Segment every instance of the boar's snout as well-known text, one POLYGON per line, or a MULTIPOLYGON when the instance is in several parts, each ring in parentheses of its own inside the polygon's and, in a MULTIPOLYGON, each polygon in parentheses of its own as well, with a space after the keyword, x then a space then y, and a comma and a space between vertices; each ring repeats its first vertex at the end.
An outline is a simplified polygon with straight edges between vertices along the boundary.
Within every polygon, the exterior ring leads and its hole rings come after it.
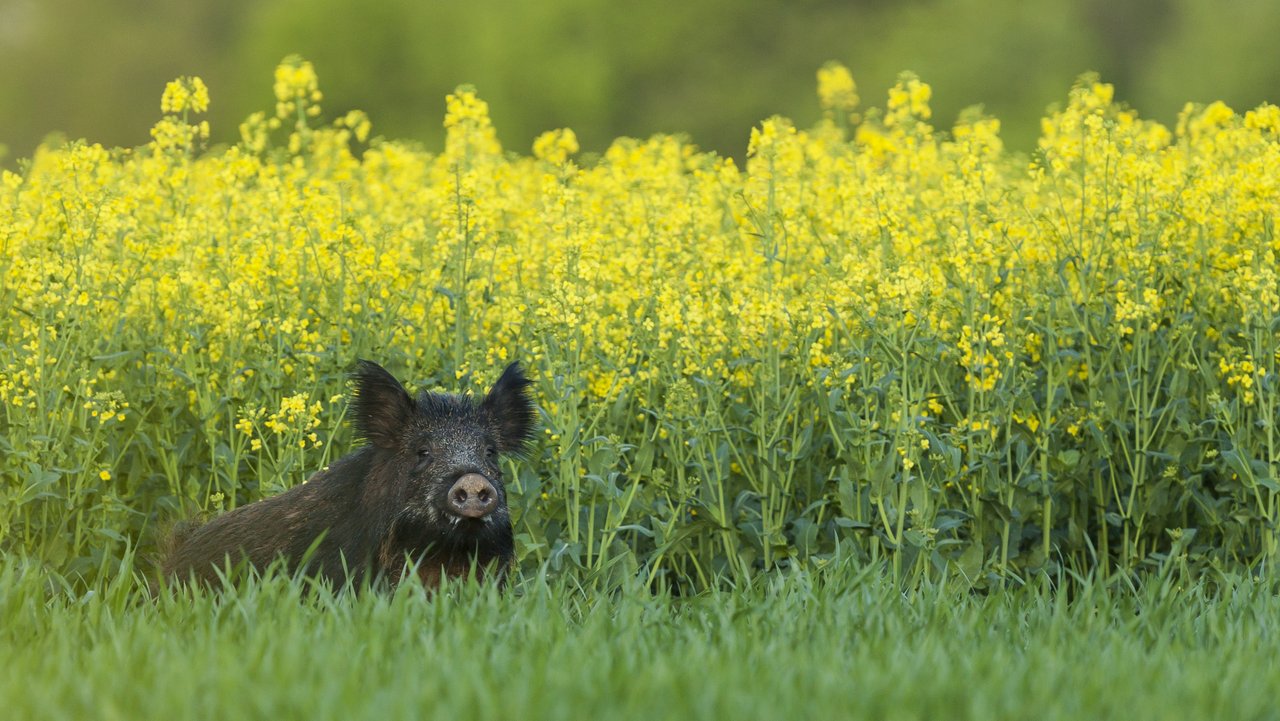
POLYGON ((492 483, 484 476, 478 473, 467 473, 456 481, 447 493, 447 506, 449 511, 463 518, 484 519, 498 507, 498 494, 492 483))

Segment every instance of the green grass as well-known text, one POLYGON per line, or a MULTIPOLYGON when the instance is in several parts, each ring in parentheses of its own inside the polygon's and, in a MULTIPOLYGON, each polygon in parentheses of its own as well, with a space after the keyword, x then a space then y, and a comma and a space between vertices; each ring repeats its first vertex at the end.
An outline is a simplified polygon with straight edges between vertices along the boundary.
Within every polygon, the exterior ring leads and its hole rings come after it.
POLYGON ((432 595, 406 585, 393 594, 330 594, 287 579, 271 578, 219 594, 162 591, 153 600, 124 576, 85 595, 47 588, 47 580, 10 557, 0 569, 0 703, 10 719, 265 718, 669 718, 1066 719, 1275 719, 1280 639, 1275 622, 1280 606, 1274 584, 1239 578, 1182 587, 1164 582, 1137 589, 1082 582, 1070 593, 1028 588, 982 596, 928 584, 905 594, 875 568, 793 571, 738 590, 716 590, 684 599, 621 586, 608 593, 581 591, 562 581, 526 576, 511 594, 459 584, 432 595))

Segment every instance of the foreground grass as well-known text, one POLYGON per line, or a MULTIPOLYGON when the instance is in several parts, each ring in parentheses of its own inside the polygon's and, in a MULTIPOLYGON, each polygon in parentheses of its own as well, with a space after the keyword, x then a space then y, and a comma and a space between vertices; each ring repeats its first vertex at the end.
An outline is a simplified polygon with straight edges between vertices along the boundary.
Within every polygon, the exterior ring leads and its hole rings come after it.
POLYGON ((750 588, 680 599, 621 589, 611 594, 589 594, 540 579, 525 579, 514 594, 458 585, 434 596, 408 586, 391 595, 335 595, 308 592, 304 585, 274 578, 223 594, 162 594, 154 601, 122 582, 79 598, 46 592, 42 580, 8 562, 0 573, 0 651, 9 672, 0 676, 0 701, 8 718, 690 718, 998 718, 1273 719, 1280 671, 1273 662, 1280 643, 1274 622, 1280 606, 1274 588, 1249 580, 1181 588, 1169 584, 1116 592, 1086 584, 1071 600, 1042 589, 978 596, 932 586, 904 595, 874 573, 793 573, 750 588))

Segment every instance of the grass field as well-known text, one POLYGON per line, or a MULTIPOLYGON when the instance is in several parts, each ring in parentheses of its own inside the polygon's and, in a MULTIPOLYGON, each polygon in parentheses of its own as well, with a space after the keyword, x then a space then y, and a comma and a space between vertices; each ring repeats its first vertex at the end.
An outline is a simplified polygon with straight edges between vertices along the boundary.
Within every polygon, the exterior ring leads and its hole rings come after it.
POLYGON ((317 593, 278 577, 220 595, 168 595, 144 601, 123 581, 89 596, 57 595, 46 604, 38 581, 7 564, 0 579, 1 696, 8 719, 334 718, 707 719, 839 718, 844 719, 1277 719, 1276 688, 1280 688, 1275 586, 1243 579, 1183 588, 1157 583, 1135 591, 1080 584, 1074 596, 1031 588, 982 596, 926 584, 905 593, 884 579, 883 569, 856 571, 847 565, 821 573, 795 572, 760 581, 752 588, 711 591, 689 599, 634 588, 588 593, 564 583, 528 577, 508 596, 460 583, 432 596, 407 585, 391 596, 317 593))

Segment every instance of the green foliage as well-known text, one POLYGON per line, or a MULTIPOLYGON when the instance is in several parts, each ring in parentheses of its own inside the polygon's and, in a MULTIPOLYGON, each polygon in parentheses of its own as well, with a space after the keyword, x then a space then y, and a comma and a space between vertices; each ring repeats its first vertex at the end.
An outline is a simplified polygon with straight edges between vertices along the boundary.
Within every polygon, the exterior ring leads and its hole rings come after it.
POLYGON ((1220 100, 1234 107, 1251 107, 1262 102, 1274 102, 1280 87, 1280 66, 1267 62, 1247 62, 1248 58, 1270 57, 1276 28, 1280 26, 1280 4, 1250 0, 1226 0, 1222 2, 1206 3, 1195 0, 1170 0, 1158 40, 1152 44, 1148 62, 1134 69, 1131 102, 1165 118, 1179 111, 1184 101, 1207 102, 1220 100))
POLYGON ((523 151, 542 130, 572 126, 590 151, 600 151, 617 136, 685 131, 701 146, 741 158, 747 139, 740 129, 776 113, 812 122, 810 85, 814 68, 835 57, 851 65, 866 97, 881 97, 904 67, 943 90, 936 99, 937 114, 948 123, 964 108, 979 103, 1004 120, 1010 146, 1027 151, 1035 139, 1042 110, 1081 72, 1096 70, 1148 115, 1170 123, 1186 99, 1221 99, 1239 108, 1274 96, 1278 70, 1267 45, 1277 17, 1274 4, 1249 0, 1144 0, 1065 3, 1048 0, 883 0, 790 2, 709 0, 633 4, 591 0, 517 3, 483 0, 465 3, 412 0, 221 0, 146 5, 120 0, 12 0, 0 6, 0 139, 23 158, 52 130, 117 146, 141 144, 159 87, 171 77, 199 72, 208 80, 215 100, 215 141, 234 142, 238 122, 271 98, 259 70, 294 52, 313 59, 329 86, 332 109, 365 109, 387 137, 414 138, 435 146, 441 141, 439 98, 460 83, 475 83, 502 113, 498 120, 506 146, 523 151))

